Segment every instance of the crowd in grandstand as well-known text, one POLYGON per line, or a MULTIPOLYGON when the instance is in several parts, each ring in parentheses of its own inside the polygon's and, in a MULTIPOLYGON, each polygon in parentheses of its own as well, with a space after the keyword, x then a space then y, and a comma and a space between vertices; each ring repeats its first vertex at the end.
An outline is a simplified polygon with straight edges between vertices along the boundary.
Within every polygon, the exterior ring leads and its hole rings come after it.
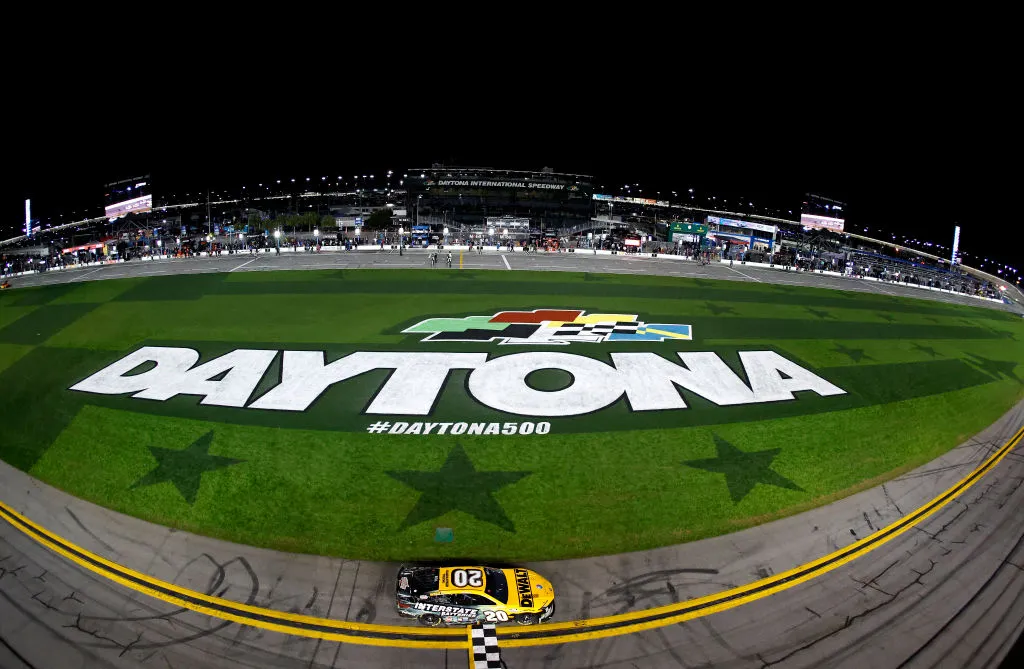
MULTIPOLYGON (((642 231, 614 228, 606 234, 585 236, 586 228, 558 231, 571 236, 553 237, 547 231, 531 230, 528 239, 512 239, 452 230, 450 237, 445 225, 445 242, 500 250, 564 252, 580 250, 609 250, 624 254, 649 253, 680 255, 701 263, 725 260, 734 263, 758 262, 786 270, 824 272, 999 298, 1000 292, 993 283, 927 257, 881 243, 846 237, 824 230, 780 229, 771 251, 763 243, 752 249, 743 241, 701 238, 675 244, 666 240, 639 242, 639 238, 650 238, 655 229, 642 231)), ((339 232, 313 233, 314 227, 327 222, 310 213, 294 218, 254 218, 261 233, 209 235, 215 226, 189 228, 190 235, 168 236, 168 227, 160 233, 133 223, 116 229, 106 221, 58 233, 44 231, 31 238, 23 238, 0 247, 0 274, 5 278, 24 272, 43 272, 80 265, 151 258, 187 258, 203 254, 279 253, 282 248, 313 253, 321 251, 324 246, 357 249, 362 245, 406 247, 414 241, 408 233, 399 236, 395 228, 375 230, 364 229, 360 240, 339 232), (267 231, 275 228, 286 232, 277 238, 267 231)))

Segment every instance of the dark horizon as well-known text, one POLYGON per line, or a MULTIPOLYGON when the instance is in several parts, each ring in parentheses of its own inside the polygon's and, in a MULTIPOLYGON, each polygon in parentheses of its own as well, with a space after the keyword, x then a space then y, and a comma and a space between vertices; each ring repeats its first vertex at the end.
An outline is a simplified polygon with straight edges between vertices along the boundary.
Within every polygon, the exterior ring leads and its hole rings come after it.
MULTIPOLYGON (((961 249, 969 253, 968 264, 982 257, 1019 268, 1021 254, 1012 247, 987 243, 987 231, 1009 213, 1002 174, 986 154, 987 144, 965 130, 977 117, 963 115, 965 106, 952 103, 925 117, 918 105, 887 109, 885 116, 867 101, 860 105, 795 114, 791 110, 750 112, 747 108, 631 108, 608 116, 514 115, 461 109, 425 112, 419 117, 343 113, 337 120, 306 121, 293 110, 282 114, 229 112, 197 116, 166 109, 148 110, 140 127, 126 128, 135 118, 99 109, 87 110, 55 126, 42 119, 26 119, 28 131, 15 138, 15 185, 3 202, 2 237, 14 236, 23 226, 23 198, 33 199, 33 218, 74 220, 76 211, 101 207, 104 183, 150 173, 156 193, 216 189, 275 179, 365 174, 442 164, 528 170, 550 167, 557 172, 592 174, 595 191, 616 192, 629 182, 635 195, 679 201, 670 194, 690 189, 794 213, 796 219, 804 193, 815 193, 848 203, 848 230, 882 229, 950 247, 955 224, 962 226, 961 249), (956 119, 955 129, 937 132, 935 122, 956 119)), ((975 126, 974 133, 992 132, 975 126)))

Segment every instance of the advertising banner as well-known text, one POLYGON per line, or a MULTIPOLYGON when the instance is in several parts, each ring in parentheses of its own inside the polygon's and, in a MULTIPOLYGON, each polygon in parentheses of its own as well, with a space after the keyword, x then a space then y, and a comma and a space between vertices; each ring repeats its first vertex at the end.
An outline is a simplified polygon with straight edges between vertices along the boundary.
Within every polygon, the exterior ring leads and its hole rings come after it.
POLYGON ((494 227, 521 228, 530 228, 530 218, 506 217, 486 217, 485 221, 487 226, 494 227))
POLYGON ((774 235, 776 231, 776 226, 752 222, 733 219, 723 218, 715 216, 707 216, 707 224, 716 224, 720 226, 726 226, 744 229, 756 230, 770 233, 774 235))
POLYGON ((475 188, 512 188, 546 190, 567 190, 567 184, 546 183, 526 181, 506 181, 490 180, 468 179, 447 179, 438 181, 427 180, 426 186, 457 187, 461 186, 475 188))
POLYGON ((592 197, 593 200, 607 201, 632 204, 637 204, 649 206, 656 206, 669 207, 671 202, 647 198, 620 196, 614 196, 602 194, 593 194, 592 197))

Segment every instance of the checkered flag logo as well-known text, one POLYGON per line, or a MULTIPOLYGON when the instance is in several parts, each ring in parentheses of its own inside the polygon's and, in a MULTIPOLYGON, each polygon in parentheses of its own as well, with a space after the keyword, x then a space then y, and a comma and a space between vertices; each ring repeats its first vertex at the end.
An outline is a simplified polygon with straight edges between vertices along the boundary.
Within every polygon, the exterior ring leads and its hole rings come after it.
POLYGON ((494 624, 478 624, 471 627, 471 638, 473 646, 473 669, 502 669, 496 629, 494 624))
POLYGON ((562 325, 555 331, 554 336, 596 336, 605 337, 612 334, 634 335, 642 325, 640 322, 634 321, 632 322, 616 322, 580 324, 576 323, 566 323, 562 325))
POLYGON ((646 323, 638 320, 639 314, 616 314, 610 313, 588 314, 579 309, 535 309, 531 311, 503 311, 490 316, 486 315, 429 318, 404 329, 403 333, 427 334, 421 341, 469 342, 526 345, 569 345, 575 343, 631 342, 659 342, 669 340, 692 340, 691 325, 671 323, 646 323))

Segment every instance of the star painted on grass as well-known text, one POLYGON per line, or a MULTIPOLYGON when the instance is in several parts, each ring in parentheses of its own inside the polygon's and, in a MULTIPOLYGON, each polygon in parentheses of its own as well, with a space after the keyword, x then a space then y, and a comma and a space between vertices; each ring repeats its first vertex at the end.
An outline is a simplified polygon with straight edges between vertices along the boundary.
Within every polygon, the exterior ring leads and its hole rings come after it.
POLYGON ((932 357, 938 357, 939 353, 931 346, 924 346, 918 343, 914 343, 913 348, 920 351, 924 353, 928 353, 932 357))
POLYGON ((413 508, 402 522, 400 530, 443 515, 451 510, 458 510, 510 532, 515 532, 515 527, 493 495, 498 490, 519 481, 533 472, 523 471, 480 471, 476 469, 461 445, 455 445, 439 471, 433 472, 410 470, 386 472, 389 476, 422 493, 413 508))
POLYGON ((995 329, 990 327, 986 329, 993 334, 997 338, 1016 340, 1014 333, 1008 331, 995 329))
POLYGON ((864 353, 863 349, 856 349, 848 348, 840 342, 833 350, 838 353, 846 355, 855 362, 859 362, 863 359, 871 360, 872 358, 864 353))
POLYGON ((730 306, 726 305, 718 305, 713 303, 707 302, 706 307, 715 315, 719 315, 727 313, 733 314, 735 313, 734 309, 730 306))
POLYGON ((681 463, 687 466, 725 475, 725 481, 733 502, 738 503, 759 483, 803 492, 802 488, 769 468, 771 463, 780 452, 779 448, 751 452, 741 451, 729 442, 715 434, 713 435, 718 454, 716 458, 685 461, 681 463))
POLYGON ((978 367, 983 371, 996 378, 1011 378, 1020 383, 1024 383, 1016 374, 1015 369, 1018 363, 1011 361, 994 360, 971 353, 967 353, 968 361, 978 367))
POLYGON ((129 489, 165 482, 171 482, 190 505, 195 502, 200 486, 202 474, 243 462, 244 460, 207 454, 214 434, 211 430, 183 450, 149 446, 150 451, 158 463, 157 467, 131 485, 129 489))

